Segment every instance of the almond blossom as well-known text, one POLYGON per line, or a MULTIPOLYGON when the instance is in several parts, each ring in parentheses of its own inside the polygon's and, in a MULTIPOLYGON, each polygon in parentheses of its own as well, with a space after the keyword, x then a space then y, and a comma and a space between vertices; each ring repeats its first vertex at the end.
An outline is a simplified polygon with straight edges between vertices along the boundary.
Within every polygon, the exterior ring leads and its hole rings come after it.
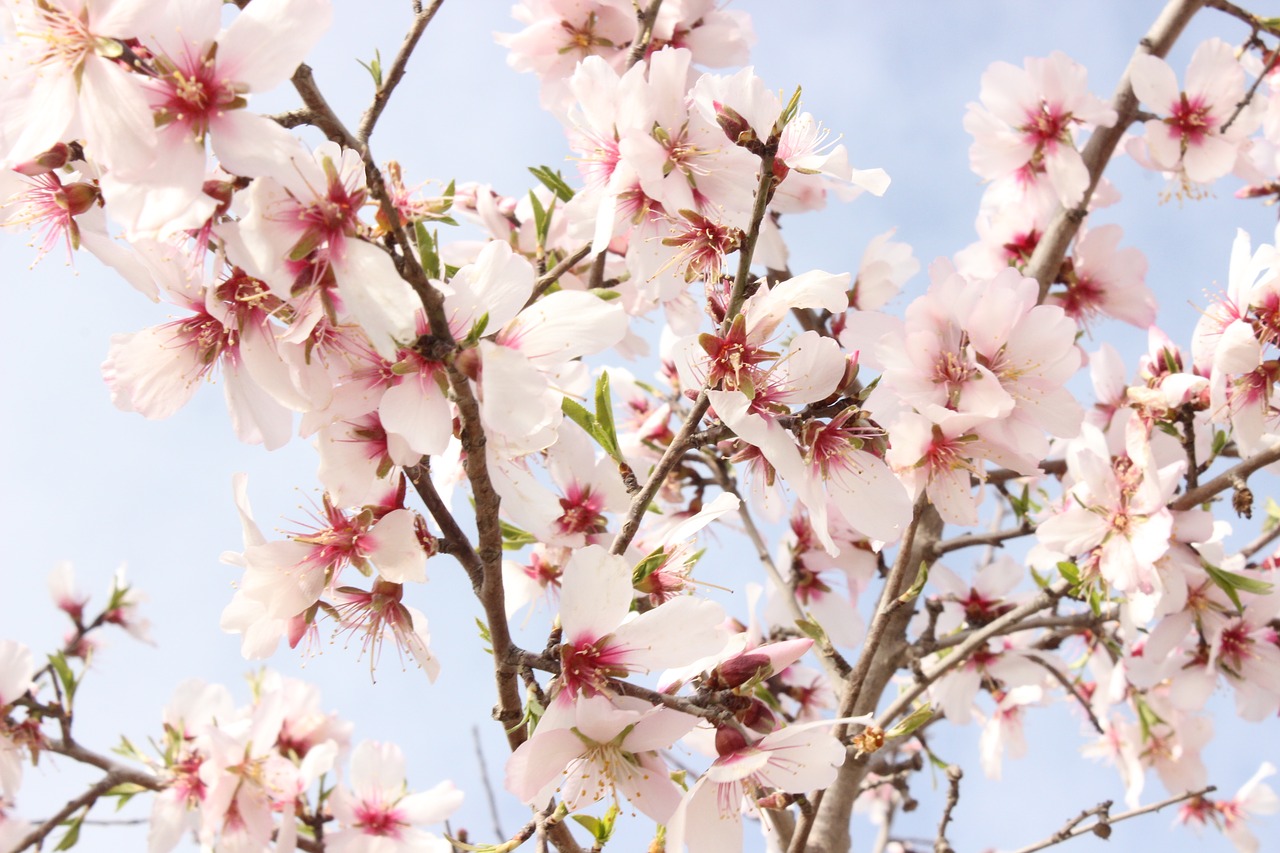
POLYGON ((965 128, 976 138, 969 152, 973 170, 989 181, 1009 177, 1028 183, 1036 181, 1043 175, 1054 188, 1063 206, 1079 204, 1089 183, 1089 175, 1073 139, 1074 125, 1111 126, 1117 119, 1114 109, 1088 91, 1087 70, 1059 51, 1046 58, 1028 58, 1021 69, 1007 63, 993 63, 982 77, 981 104, 971 104, 964 120, 965 128))
POLYGON ((1146 122, 1145 142, 1155 167, 1182 175, 1183 186, 1209 184, 1231 171, 1244 141, 1257 126, 1259 119, 1256 109, 1247 108, 1237 114, 1237 105, 1244 101, 1245 76, 1231 46, 1220 39, 1210 39, 1197 48, 1188 67, 1184 89, 1179 89, 1175 73, 1164 60, 1145 54, 1136 56, 1131 67, 1131 76, 1135 94, 1161 117, 1146 122), (1233 115, 1235 120, 1226 128, 1226 121, 1233 115))
POLYGON ((447 841, 417 827, 421 825, 444 822, 461 804, 463 796, 448 780, 420 793, 408 793, 405 777, 405 760, 402 750, 396 744, 365 741, 357 746, 351 757, 350 785, 341 785, 333 792, 332 812, 342 828, 326 836, 326 844, 337 853, 363 853, 374 850, 384 853, 449 853, 454 847, 447 841))

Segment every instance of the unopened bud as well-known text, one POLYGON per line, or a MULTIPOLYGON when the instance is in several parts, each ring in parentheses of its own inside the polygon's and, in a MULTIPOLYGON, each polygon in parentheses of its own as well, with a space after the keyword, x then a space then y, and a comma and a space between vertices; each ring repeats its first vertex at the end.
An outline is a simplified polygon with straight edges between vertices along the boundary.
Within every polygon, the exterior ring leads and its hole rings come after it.
POLYGON ((742 685, 761 674, 767 675, 771 667, 770 659, 766 656, 761 654, 742 654, 726 661, 716 667, 712 674, 712 680, 717 687, 723 689, 731 689, 742 685))
POLYGON ((21 174, 31 177, 49 173, 62 168, 70 161, 70 149, 65 143, 59 142, 49 149, 29 160, 14 166, 13 170, 21 174))
POLYGON ((765 733, 771 733, 777 726, 776 718, 770 709, 762 702, 758 700, 752 700, 751 705, 738 716, 742 723, 753 730, 765 733))
POLYGON ((730 727, 720 727, 716 729, 715 744, 718 755, 725 756, 733 754, 747 747, 747 741, 745 737, 738 729, 730 727))
POLYGON ((63 186, 61 198, 65 200, 66 209, 73 216, 82 214, 93 207, 100 197, 99 190, 91 184, 82 182, 77 182, 63 186))

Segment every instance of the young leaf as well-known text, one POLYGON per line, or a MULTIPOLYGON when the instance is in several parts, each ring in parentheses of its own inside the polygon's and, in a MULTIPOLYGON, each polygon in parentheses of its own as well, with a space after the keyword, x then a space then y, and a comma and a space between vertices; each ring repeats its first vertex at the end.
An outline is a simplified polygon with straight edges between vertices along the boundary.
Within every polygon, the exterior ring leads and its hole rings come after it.
POLYGON ((917 708, 907 717, 885 732, 885 738, 901 737, 910 734, 930 720, 934 715, 933 708, 928 702, 917 708))
POLYGON ((1239 611, 1243 611, 1244 607, 1237 591, 1242 590, 1253 595, 1266 595, 1273 589, 1274 585, 1268 582, 1220 569, 1207 563, 1202 563, 1203 567, 1210 578, 1228 597, 1239 611))
POLYGON ((64 823, 68 828, 67 832, 63 835, 58 844, 54 849, 56 851, 70 850, 78 843, 80 831, 84 818, 88 811, 87 806, 84 811, 64 823))
POLYGON ((380 51, 375 49, 375 58, 368 63, 358 59, 356 61, 369 73, 373 80, 377 89, 381 89, 383 85, 383 71, 381 63, 380 51))
POLYGON ((614 460, 620 462, 624 462, 617 437, 611 399, 609 374, 605 371, 601 373, 596 385, 595 393, 596 405, 596 418, 601 437, 601 443, 604 448, 614 460))
POLYGON ((912 585, 907 591, 900 595, 898 600, 903 603, 907 603, 918 597, 926 584, 929 572, 929 566, 927 562, 922 562, 912 585))
POLYGON ((575 192, 564 180, 558 171, 553 171, 550 167, 541 166, 539 167, 529 167, 529 171, 560 200, 566 202, 573 198, 575 192))
POLYGON ((76 678, 74 673, 62 652, 57 652, 48 656, 50 664, 57 676, 65 694, 68 708, 72 705, 77 686, 76 678))
POLYGON ((428 278, 437 280, 441 278, 441 265, 437 247, 437 236, 428 231, 422 223, 418 222, 414 225, 416 239, 421 265, 428 278))

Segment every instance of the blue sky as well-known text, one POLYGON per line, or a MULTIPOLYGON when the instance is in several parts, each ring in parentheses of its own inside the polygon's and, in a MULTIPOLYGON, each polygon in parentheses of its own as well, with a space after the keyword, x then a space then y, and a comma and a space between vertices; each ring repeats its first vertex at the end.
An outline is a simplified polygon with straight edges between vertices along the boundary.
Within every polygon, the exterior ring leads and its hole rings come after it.
MULTIPOLYGON (((191 404, 169 421, 152 422, 113 409, 98 371, 111 335, 163 322, 168 314, 82 256, 70 270, 55 252, 34 268, 24 236, 0 235, 0 257, 9 317, 0 340, 0 388, 8 413, 0 427, 0 506, 9 531, 0 634, 45 651, 58 643, 63 629, 46 597, 45 578, 55 562, 67 558, 100 604, 115 566, 127 561, 131 577, 148 596, 156 648, 110 634, 81 695, 80 738, 103 749, 124 733, 142 742, 159 730, 159 711, 181 679, 194 676, 225 683, 246 700, 237 637, 221 634, 216 624, 238 574, 217 559, 242 543, 231 495, 231 472, 247 471, 256 516, 265 531, 303 517, 315 496, 315 454, 301 441, 272 454, 234 441, 218 386, 202 387, 191 404)), ((969 170, 962 116, 988 63, 1064 51, 1088 67, 1094 92, 1108 98, 1135 44, 1163 4, 1150 1, 885 3, 797 0, 735 4, 754 15, 760 40, 753 57, 758 73, 774 88, 804 87, 804 107, 843 137, 855 167, 884 167, 894 179, 888 193, 785 222, 794 270, 854 271, 867 240, 893 226, 924 263, 970 244, 981 183, 969 170)), ((372 142, 377 158, 401 160, 408 181, 479 180, 515 196, 530 186, 526 165, 571 166, 559 124, 537 108, 535 79, 509 71, 491 32, 514 29, 505 4, 446 2, 372 142)), ((491 777, 500 782, 506 747, 487 713, 493 692, 472 620, 479 613, 460 570, 445 557, 429 564, 430 584, 412 591, 412 603, 428 614, 444 670, 436 686, 388 656, 371 685, 367 663, 340 642, 308 661, 283 652, 270 665, 319 684, 326 705, 356 723, 356 736, 398 740, 409 756, 411 786, 423 789, 448 776, 469 794, 456 822, 491 840, 469 727, 480 725, 491 777)), ((1030 723, 1031 756, 1005 765, 1005 782, 987 785, 976 764, 976 725, 938 739, 947 756, 969 767, 952 841, 961 850, 1019 846, 1044 836, 1081 809, 1122 794, 1114 771, 1078 757, 1078 720, 1056 710, 1030 723)), ((1273 241, 1274 213, 1231 198, 1233 178, 1220 183, 1215 200, 1160 206, 1161 178, 1120 162, 1112 172, 1125 198, 1099 219, 1125 225, 1125 245, 1140 246, 1150 261, 1149 283, 1161 300, 1160 325, 1184 343, 1205 296, 1225 284, 1227 255, 1238 224, 1253 232, 1255 243, 1273 241)), ((409 4, 339 4, 337 26, 313 55, 318 81, 340 113, 354 121, 370 93, 370 80, 353 60, 394 54, 409 4)), ((1279 758, 1277 723, 1247 726, 1225 713, 1207 756, 1214 780, 1228 793, 1252 774, 1261 758, 1279 758)), ((1111 846, 1083 838, 1071 849, 1229 850, 1221 837, 1166 831, 1172 816, 1157 815, 1117 828, 1111 846)), ((66 761, 28 771, 22 810, 35 818, 62 805, 84 776, 66 761)), ((1242 24, 1204 11, 1171 58, 1180 75, 1195 41, 1213 32, 1238 43, 1247 34, 1242 24)), ((98 828, 84 834, 80 847, 88 851, 133 849, 142 843, 136 830, 98 828)), ((1145 334, 1117 324, 1099 324, 1087 349, 1109 341, 1129 355, 1145 349, 1145 334)), ((923 806, 904 826, 931 839, 939 802, 917 790, 923 806)), ((264 112, 296 105, 290 91, 253 101, 264 112)), ((1265 846, 1280 847, 1280 820, 1257 825, 1265 846)), ((508 833, 522 822, 523 808, 508 802, 502 820, 508 833)), ((924 290, 923 273, 893 307, 924 290)), ((859 824, 854 838, 864 850, 871 830, 859 824)))

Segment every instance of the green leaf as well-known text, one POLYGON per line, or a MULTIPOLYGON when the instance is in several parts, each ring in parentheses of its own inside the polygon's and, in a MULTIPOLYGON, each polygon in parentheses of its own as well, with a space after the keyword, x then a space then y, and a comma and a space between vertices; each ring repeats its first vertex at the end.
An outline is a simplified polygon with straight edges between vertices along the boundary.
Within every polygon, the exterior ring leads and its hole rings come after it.
POLYGON ((1211 456, 1215 457, 1221 454, 1228 442, 1228 433, 1224 430, 1215 430, 1213 436, 1211 451, 1211 456))
POLYGON ((604 370, 597 381, 595 392, 596 408, 596 420, 600 428, 604 448, 615 461, 624 462, 616 433, 616 429, 612 406, 609 374, 604 370))
POLYGON ((72 705, 77 686, 76 678, 74 673, 62 652, 56 652, 47 657, 62 686, 65 695, 68 708, 72 705))
POLYGON ((898 598, 899 602, 908 603, 918 597, 926 584, 929 572, 929 566, 927 562, 922 561, 919 568, 915 579, 911 587, 898 598))
POLYGON ((462 343, 462 347, 472 347, 476 346, 479 340, 483 335, 487 327, 489 320, 489 314, 486 312, 474 322, 466 337, 462 343))
POLYGON ((779 138, 783 130, 797 114, 799 108, 801 96, 801 88, 797 87, 786 106, 773 126, 771 136, 773 138, 779 138))
POLYGON ((813 640, 817 643, 824 646, 828 641, 826 633, 822 627, 812 620, 806 619, 801 620, 795 620, 795 624, 801 633, 813 640))
POLYGON ((550 209, 544 208, 534 192, 530 189, 529 196, 533 210, 535 226, 535 232, 538 246, 545 246, 549 229, 551 209, 554 209, 554 200, 550 209))
POLYGON ((518 550, 537 541, 535 536, 505 521, 499 521, 502 533, 504 550, 518 550))
POLYGON ((1277 523, 1280 523, 1280 505, 1272 498, 1268 497, 1265 510, 1265 516, 1262 527, 1262 532, 1269 532, 1274 529, 1277 523))
POLYGON ((1207 563, 1202 563, 1203 567, 1211 580, 1226 594, 1239 611, 1243 611, 1244 607, 1238 594, 1239 589, 1254 595, 1266 595, 1275 587, 1272 583, 1227 571, 1213 566, 1207 563))
POLYGON ((135 783, 126 782, 118 785, 110 789, 104 796, 114 796, 119 798, 116 805, 116 811, 120 810, 137 794, 149 790, 144 787, 135 783))
POLYGON ((1080 583, 1080 577, 1079 570, 1074 562, 1067 561, 1057 562, 1057 567, 1062 577, 1074 587, 1078 587, 1080 583))
POLYGON ((487 624, 477 617, 475 621, 480 636, 483 642, 487 644, 485 651, 492 654, 492 640, 490 630, 487 624))
POLYGON ((931 704, 925 703, 917 708, 907 717, 885 732, 886 739, 900 737, 910 734, 933 718, 934 714, 931 704))
POLYGON ((565 182, 559 171, 553 171, 548 165, 538 167, 529 167, 529 171, 560 200, 566 202, 573 198, 575 194, 574 190, 565 182))
POLYGON ((437 247, 438 233, 434 235, 426 229, 423 223, 419 222, 414 225, 416 239, 421 265, 428 278, 437 280, 441 279, 441 265, 437 247))
POLYGON ((595 417, 583 406, 576 401, 565 396, 562 400, 562 412, 589 434, 594 435, 596 424, 595 417))
POLYGON ((666 561, 667 555, 664 546, 655 549, 635 566, 633 570, 633 585, 638 585, 666 561))
POLYGON ((85 810, 75 817, 64 823, 68 828, 67 832, 63 835, 58 844, 54 849, 56 851, 62 851, 72 849, 78 842, 81 828, 84 818, 88 811, 88 807, 85 810))
POLYGON ((585 828, 595 840, 595 846, 597 850, 608 842, 613 830, 618 810, 616 804, 612 804, 604 816, 600 819, 590 815, 572 815, 571 818, 585 828))
POLYGON ((383 85, 383 72, 381 62, 380 51, 375 50, 375 57, 368 64, 361 60, 356 60, 371 76, 375 84, 376 88, 381 89, 383 85))

